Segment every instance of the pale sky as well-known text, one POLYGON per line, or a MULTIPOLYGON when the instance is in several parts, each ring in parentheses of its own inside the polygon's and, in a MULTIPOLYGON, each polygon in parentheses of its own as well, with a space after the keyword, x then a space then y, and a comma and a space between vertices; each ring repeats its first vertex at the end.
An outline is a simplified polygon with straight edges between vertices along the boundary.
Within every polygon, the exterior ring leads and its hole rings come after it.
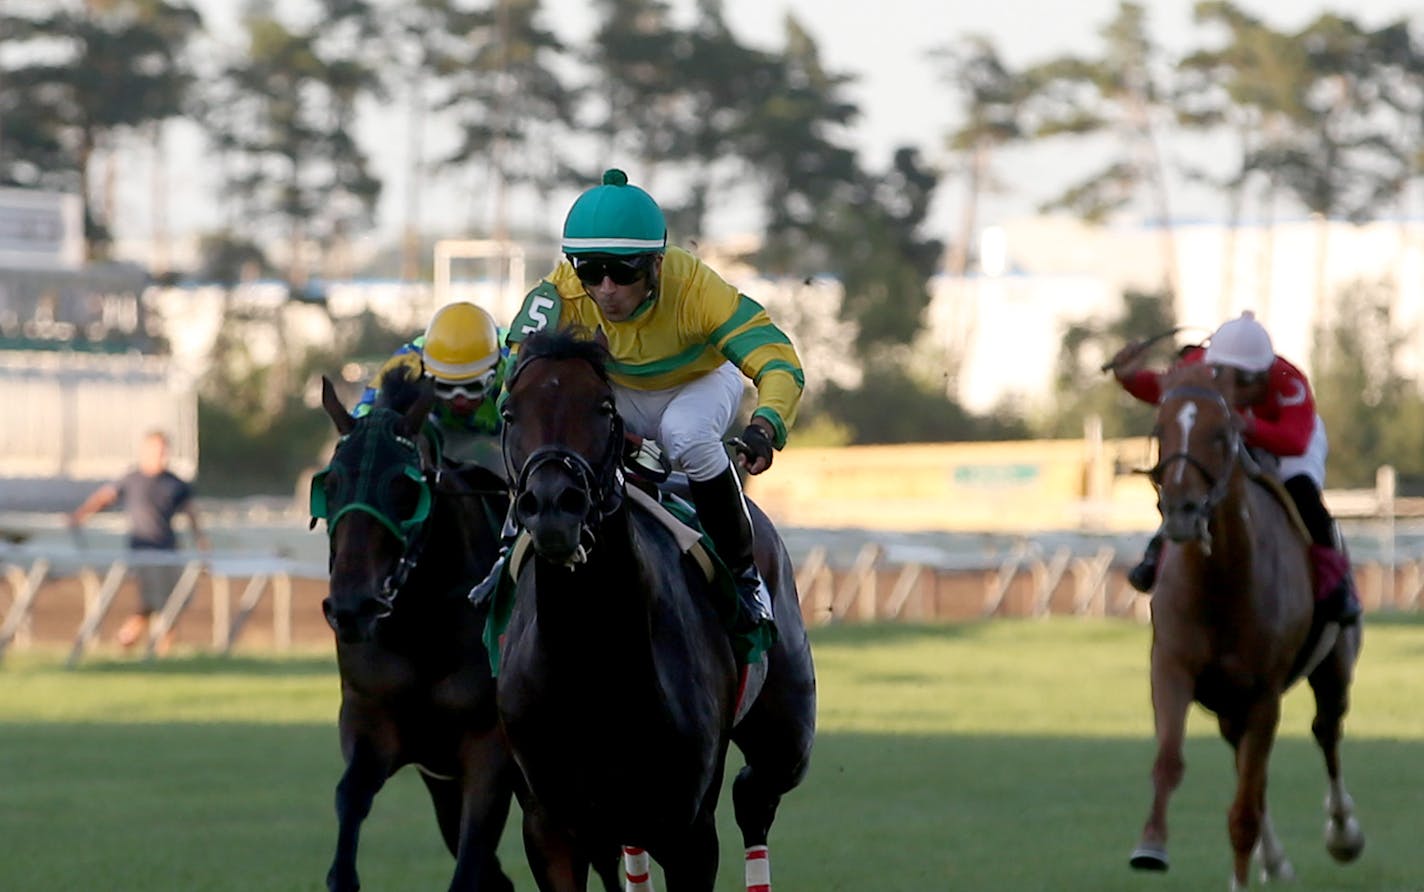
MULTIPOLYGON (((853 3, 828 0, 723 0, 732 30, 745 42, 772 48, 783 46, 784 17, 792 11, 816 39, 828 69, 859 77, 848 93, 861 106, 862 116, 854 134, 866 165, 883 170, 897 145, 912 144, 931 162, 943 162, 942 137, 955 123, 954 101, 928 52, 969 34, 987 35, 1010 66, 1020 67, 1067 51, 1087 55, 1100 49, 1098 33, 1117 10, 1118 0, 879 0, 853 3)), ((1020 157, 1001 162, 998 172, 1003 180, 1044 184, 986 202, 985 217, 1023 215, 1075 176, 1087 172, 1093 161, 1081 159, 1075 172, 1072 158, 1059 150, 1044 157, 1020 157)), ((1237 4, 1278 27, 1300 27, 1326 10, 1342 11, 1373 27, 1406 15, 1422 16, 1416 0, 1242 0, 1237 4)), ((399 229, 404 189, 404 139, 392 137, 392 122, 404 122, 403 110, 394 107, 379 120, 364 123, 362 136, 386 185, 379 226, 386 235, 399 229)), ((1155 39, 1170 52, 1199 44, 1205 35, 1191 21, 1192 0, 1145 0, 1155 39)), ((586 0, 544 0, 544 23, 567 41, 592 32, 594 17, 586 0)), ((201 162, 191 135, 175 138, 174 163, 169 168, 175 190, 198 192, 213 170, 201 162)), ((457 230, 471 217, 470 207, 454 208, 449 187, 424 200, 427 229, 457 230)), ((179 232, 203 224, 206 203, 174 199, 169 210, 172 228, 179 232)), ((945 183, 933 214, 937 230, 954 231, 957 183, 945 183)), ((196 0, 213 28, 234 26, 235 0, 196 0)), ((754 228, 755 219, 730 207, 712 222, 713 236, 754 228)), ((523 208, 555 234, 572 192, 541 209, 523 208)), ((681 16, 693 15, 693 0, 670 0, 681 16)), ((145 204, 143 188, 130 188, 135 204, 145 204)), ((148 221, 147 206, 134 209, 133 219, 148 221)), ((303 0, 278 0, 295 5, 303 0)))

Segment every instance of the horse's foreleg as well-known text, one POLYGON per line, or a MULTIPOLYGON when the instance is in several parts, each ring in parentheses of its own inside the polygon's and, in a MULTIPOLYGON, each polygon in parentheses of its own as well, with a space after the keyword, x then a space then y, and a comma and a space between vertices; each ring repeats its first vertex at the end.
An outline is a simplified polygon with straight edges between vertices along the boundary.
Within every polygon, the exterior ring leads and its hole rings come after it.
POLYGON ((390 758, 377 752, 376 747, 368 740, 359 737, 350 743, 346 769, 336 787, 335 808, 338 824, 337 847, 326 879, 329 892, 353 892, 360 888, 356 864, 357 850, 361 825, 369 813, 376 794, 383 786, 391 771, 390 758))
POLYGON ((769 849, 767 845, 770 830, 781 800, 781 791, 767 787, 764 779, 748 764, 740 770, 733 783, 733 799, 735 819, 742 835, 745 852, 745 876, 747 892, 771 892, 769 849))
POLYGON ((719 860, 719 846, 713 809, 705 806, 691 826, 674 844, 659 844, 658 849, 649 851, 662 868, 668 892, 713 892, 719 860))
POLYGON ((775 665, 760 698, 744 721, 733 731, 732 739, 747 761, 733 782, 732 793, 735 819, 743 840, 746 889, 750 892, 770 892, 769 834, 783 796, 798 785, 806 774, 814 736, 814 686, 810 681, 811 671, 808 660, 802 664, 786 661, 775 665))
POLYGON ((579 854, 569 836, 553 827, 543 810, 530 795, 520 795, 520 802, 523 812, 523 838, 526 855, 532 874, 540 892, 586 892, 589 862, 579 854))
POLYGON ((1334 859, 1345 864, 1359 857, 1365 844, 1364 834, 1354 813, 1354 803, 1343 782, 1340 769, 1339 750, 1343 719, 1348 709, 1348 691, 1360 640, 1360 632, 1358 626, 1341 633, 1332 652, 1308 677, 1315 698, 1316 715, 1312 725, 1312 731, 1324 758, 1328 780, 1325 808, 1327 815, 1325 830, 1326 847, 1334 859))
POLYGON ((1268 808, 1263 809, 1259 839, 1253 854, 1260 864, 1260 875, 1263 882, 1288 882, 1293 880, 1295 876, 1294 869, 1286 856, 1283 846, 1275 832, 1268 808))
MULTIPOLYGON (((1264 818, 1268 763, 1279 720, 1280 705, 1278 696, 1266 695, 1251 706, 1246 714, 1239 742, 1235 742, 1237 781, 1236 794, 1228 814, 1228 830, 1233 852, 1233 888, 1245 888, 1249 881, 1250 858, 1261 837, 1264 818)), ((1237 735, 1230 730, 1228 720, 1222 719, 1222 728, 1229 741, 1237 735)))
POLYGON ((1131 866, 1137 869, 1163 871, 1168 869, 1167 846, 1167 807, 1171 795, 1180 784, 1185 770, 1183 747, 1186 719, 1192 696, 1191 680, 1184 672, 1162 664, 1154 646, 1151 682, 1157 750, 1152 772, 1154 794, 1152 805, 1138 844, 1130 859, 1131 866))
POLYGON ((623 848, 623 861, 626 880, 626 892, 654 892, 655 888, 651 874, 651 861, 646 851, 638 847, 627 846, 623 848))
POLYGON ((514 787, 514 773, 516 769, 500 735, 493 731, 469 736, 461 747, 461 759, 463 775, 456 867, 450 886, 450 891, 486 889, 496 892, 513 892, 514 886, 501 868, 497 854, 498 844, 507 820, 514 787))

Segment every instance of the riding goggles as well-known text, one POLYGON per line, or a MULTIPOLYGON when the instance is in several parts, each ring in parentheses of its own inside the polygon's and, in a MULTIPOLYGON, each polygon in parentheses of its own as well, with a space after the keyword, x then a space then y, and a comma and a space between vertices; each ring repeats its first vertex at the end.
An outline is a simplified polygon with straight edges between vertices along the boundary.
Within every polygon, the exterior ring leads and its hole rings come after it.
POLYGON ((434 383, 434 393, 437 399, 448 401, 461 397, 474 401, 482 400, 492 385, 496 376, 496 370, 492 369, 482 375, 472 380, 457 383, 445 382, 437 380, 434 383))
POLYGON ((600 285, 606 276, 616 285, 624 286, 633 284, 646 276, 650 263, 648 255, 624 259, 603 257, 591 258, 569 257, 579 280, 586 286, 600 285))

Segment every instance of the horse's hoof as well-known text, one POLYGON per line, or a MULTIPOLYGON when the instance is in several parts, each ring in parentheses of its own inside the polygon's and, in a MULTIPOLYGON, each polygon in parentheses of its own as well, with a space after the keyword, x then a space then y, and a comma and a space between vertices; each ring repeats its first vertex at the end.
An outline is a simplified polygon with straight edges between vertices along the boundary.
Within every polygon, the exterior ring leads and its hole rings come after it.
POLYGON ((1348 863, 1357 859, 1363 851, 1365 844, 1365 838, 1359 823, 1352 815, 1343 822, 1328 819, 1325 829, 1325 841, 1327 850, 1337 862, 1348 863))
POLYGON ((1131 854, 1130 865, 1134 869, 1147 871, 1164 872, 1168 870, 1169 865, 1166 850, 1160 848, 1144 846, 1140 846, 1131 854))
POLYGON ((1287 883, 1292 882, 1297 878, 1293 866, 1288 860, 1283 859, 1276 864, 1271 866, 1263 864, 1260 869, 1259 876, 1263 883, 1283 882, 1287 883))

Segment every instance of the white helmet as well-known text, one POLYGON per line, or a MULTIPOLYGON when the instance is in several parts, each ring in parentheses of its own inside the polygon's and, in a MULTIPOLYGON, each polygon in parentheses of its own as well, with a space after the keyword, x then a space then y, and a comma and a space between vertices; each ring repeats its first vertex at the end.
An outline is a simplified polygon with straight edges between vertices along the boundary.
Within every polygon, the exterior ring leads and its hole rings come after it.
POLYGON ((1270 369, 1276 358, 1270 336, 1266 330, 1255 318, 1253 313, 1247 310, 1240 317, 1224 322, 1211 337, 1206 350, 1204 360, 1207 364, 1229 366, 1253 373, 1261 373, 1270 369))

